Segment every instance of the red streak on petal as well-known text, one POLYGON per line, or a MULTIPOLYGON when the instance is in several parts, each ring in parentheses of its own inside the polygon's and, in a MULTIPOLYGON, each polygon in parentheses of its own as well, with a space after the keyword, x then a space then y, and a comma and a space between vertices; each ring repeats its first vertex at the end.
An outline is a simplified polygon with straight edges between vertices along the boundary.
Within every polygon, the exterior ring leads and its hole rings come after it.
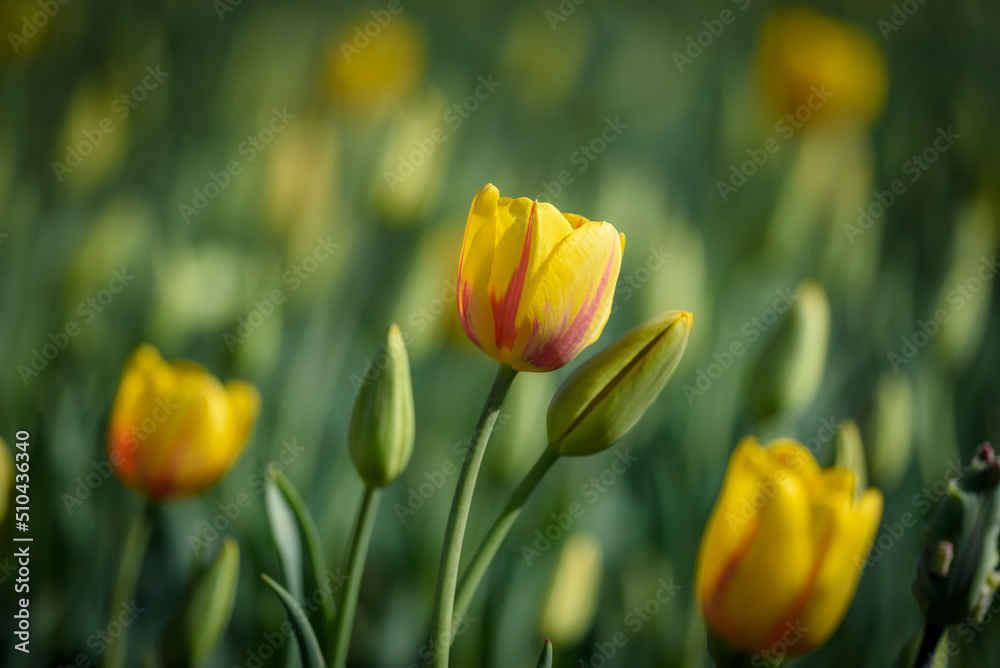
MULTIPOLYGON (((559 368, 573 359, 580 351, 588 330, 595 317, 609 283, 614 263, 614 254, 610 255, 600 282, 592 296, 584 302, 574 319, 567 327, 565 317, 555 335, 549 339, 531 346, 526 355, 529 362, 538 369, 551 370, 559 368)), ((540 327, 539 322, 535 321, 535 333, 540 327)))
POLYGON ((460 284, 459 291, 458 300, 460 321, 467 336, 473 343, 479 346, 479 341, 469 318, 468 311, 472 295, 467 282, 460 284))
POLYGON ((517 335, 517 323, 516 318, 527 274, 537 203, 533 202, 530 212, 520 259, 503 296, 499 301, 491 293, 491 305, 493 309, 495 326, 495 338, 497 350, 513 348, 517 335))

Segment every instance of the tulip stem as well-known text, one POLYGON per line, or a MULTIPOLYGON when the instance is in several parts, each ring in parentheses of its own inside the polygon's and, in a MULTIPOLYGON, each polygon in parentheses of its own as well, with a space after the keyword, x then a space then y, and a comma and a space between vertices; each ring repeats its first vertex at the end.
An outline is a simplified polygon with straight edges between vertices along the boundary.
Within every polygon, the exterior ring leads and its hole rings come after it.
POLYGON ((346 662, 350 639, 364 567, 382 490, 365 485, 358 516, 348 556, 346 578, 336 610, 329 665, 333 668, 344 668, 346 662))
MULTIPOLYGON (((112 623, 118 624, 118 619, 124 606, 128 606, 132 603, 144 560, 146 551, 152 531, 152 522, 156 503, 147 500, 142 510, 136 517, 129 530, 123 550, 108 612, 108 629, 112 623)), ((126 638, 127 628, 123 628, 121 636, 108 646, 105 664, 105 668, 123 668, 126 664, 126 638)))
POLYGON ((467 566, 459 582, 455 603, 452 638, 460 624, 464 615, 479 584, 503 541, 516 521, 527 499, 547 472, 560 456, 554 448, 547 446, 537 461, 511 495, 502 511, 487 531, 479 546, 467 566))
POLYGON ((437 581, 430 639, 430 653, 426 665, 436 668, 448 668, 455 597, 463 540, 476 481, 485 450, 504 399, 518 371, 501 364, 476 426, 460 472, 446 527, 437 581))
POLYGON ((934 664, 934 659, 936 650, 944 631, 944 626, 927 622, 924 628, 923 636, 916 660, 914 664, 914 668, 931 668, 934 664))

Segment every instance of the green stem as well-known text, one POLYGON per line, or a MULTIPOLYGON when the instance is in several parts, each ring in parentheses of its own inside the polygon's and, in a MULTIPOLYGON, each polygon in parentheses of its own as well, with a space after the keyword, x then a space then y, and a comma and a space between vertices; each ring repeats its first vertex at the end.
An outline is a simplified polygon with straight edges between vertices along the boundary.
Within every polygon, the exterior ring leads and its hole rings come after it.
POLYGON ((944 626, 927 622, 925 625, 920 647, 918 651, 916 660, 914 664, 914 668, 929 668, 933 666, 937 647, 944 631, 944 626))
MULTIPOLYGON (((131 604, 142 568, 145 554, 152 531, 152 522, 155 505, 154 501, 146 501, 144 507, 134 520, 126 539, 108 611, 108 628, 119 617, 123 606, 127 606, 131 604)), ((108 646, 105 662, 105 668, 123 668, 126 664, 126 640, 127 629, 123 629, 120 636, 108 646)))
POLYGON ((502 511, 486 533, 483 539, 467 566, 459 582, 455 602, 452 638, 461 621, 479 584, 503 541, 516 521, 528 497, 560 455, 551 446, 546 448, 534 465, 511 495, 502 511))
POLYGON ((366 557, 368 550, 381 493, 380 489, 366 486, 365 486, 348 558, 346 578, 337 608, 331 648, 329 665, 333 668, 343 668, 346 664, 348 649, 366 557))
POLYGON ((765 653, 756 654, 733 648, 709 630, 708 635, 708 649, 716 668, 756 668, 765 666, 776 668, 781 665, 784 658, 765 653))
POLYGON ((426 665, 436 668, 447 668, 449 661, 450 645, 456 589, 463 540, 478 472, 492 431, 504 399, 517 372, 511 367, 501 365, 479 418, 460 473, 446 528, 437 581, 430 644, 431 651, 426 665))

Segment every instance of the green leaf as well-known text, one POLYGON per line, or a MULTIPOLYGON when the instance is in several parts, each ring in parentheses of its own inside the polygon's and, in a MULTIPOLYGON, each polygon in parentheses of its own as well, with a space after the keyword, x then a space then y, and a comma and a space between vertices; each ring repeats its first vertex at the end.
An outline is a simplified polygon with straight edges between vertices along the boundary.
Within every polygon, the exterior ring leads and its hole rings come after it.
POLYGON ((213 562, 193 577, 164 630, 162 641, 164 662, 167 667, 176 668, 207 665, 215 648, 228 625, 234 605, 238 581, 240 553, 238 545, 234 539, 228 537, 213 562))
POLYGON ((276 548, 280 565, 282 569, 284 584, 295 600, 303 600, 302 551, 301 542, 295 514, 274 480, 268 478, 266 482, 266 491, 265 496, 268 521, 273 542, 276 548))
MULTIPOLYGON (((288 478, 281 472, 273 479, 294 514, 299 531, 304 540, 312 575, 312 580, 309 584, 310 591, 315 592, 322 591, 326 594, 326 585, 320 582, 326 578, 327 567, 318 530, 308 508, 297 490, 288 478)), ((323 595, 321 603, 325 628, 332 626, 334 614, 333 595, 323 595)))
POLYGON ((304 668, 326 668, 326 664, 323 658, 319 643, 305 613, 290 593, 266 574, 260 575, 264 581, 274 592, 285 608, 296 635, 304 668))
POLYGON ((541 655, 537 663, 536 668, 551 668, 553 660, 553 647, 551 641, 547 638, 545 641, 541 655))

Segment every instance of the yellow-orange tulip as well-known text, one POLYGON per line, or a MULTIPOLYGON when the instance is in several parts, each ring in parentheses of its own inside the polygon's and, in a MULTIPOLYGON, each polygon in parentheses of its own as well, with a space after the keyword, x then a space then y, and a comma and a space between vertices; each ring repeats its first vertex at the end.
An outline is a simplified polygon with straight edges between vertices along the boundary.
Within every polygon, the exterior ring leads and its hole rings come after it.
POLYGON ((845 121, 869 123, 879 115, 885 99, 887 84, 886 66, 879 47, 868 31, 803 7, 777 10, 767 18, 763 28, 758 49, 758 69, 764 95, 777 114, 797 117, 788 119, 797 129, 803 123, 816 124, 845 121))
POLYGON ((598 338, 609 317, 625 240, 610 223, 590 221, 576 214, 561 214, 553 205, 524 198, 501 198, 492 183, 483 187, 472 203, 465 233, 457 279, 458 311, 466 335, 482 350, 501 363, 522 371, 547 371, 560 368, 598 338))
POLYGON ((229 381, 224 385, 200 365, 189 361, 166 362, 152 345, 142 345, 132 354, 122 374, 109 421, 108 456, 116 474, 123 483, 149 497, 156 499, 196 494, 209 488, 225 475, 240 456, 248 441, 259 411, 260 399, 255 386, 243 381, 229 381))
POLYGON ((701 611, 713 635, 735 650, 774 656, 805 654, 825 642, 837 628, 852 599, 882 513, 882 493, 870 488, 855 498, 856 473, 835 467, 821 469, 808 449, 792 439, 776 440, 764 449, 753 436, 742 439, 731 458, 720 496, 703 535, 697 563, 696 594, 701 611))

